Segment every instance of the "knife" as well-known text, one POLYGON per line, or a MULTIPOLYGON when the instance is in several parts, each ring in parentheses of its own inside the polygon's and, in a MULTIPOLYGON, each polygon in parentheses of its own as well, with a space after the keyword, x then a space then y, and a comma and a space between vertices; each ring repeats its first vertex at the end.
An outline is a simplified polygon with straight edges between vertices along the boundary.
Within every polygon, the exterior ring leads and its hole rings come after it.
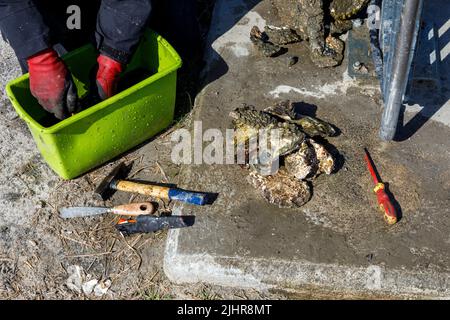
POLYGON ((112 213, 118 215, 134 216, 147 215, 154 213, 154 207, 152 203, 148 202, 139 203, 129 204, 117 206, 111 208, 105 207, 76 207, 60 208, 60 217, 65 219, 70 218, 83 217, 99 215, 107 213, 112 213))
POLYGON ((195 216, 161 216, 161 217, 150 215, 142 215, 132 219, 120 219, 118 223, 116 224, 116 228, 125 235, 128 235, 136 233, 146 233, 155 232, 164 229, 171 229, 189 227, 193 225, 195 221, 195 216))

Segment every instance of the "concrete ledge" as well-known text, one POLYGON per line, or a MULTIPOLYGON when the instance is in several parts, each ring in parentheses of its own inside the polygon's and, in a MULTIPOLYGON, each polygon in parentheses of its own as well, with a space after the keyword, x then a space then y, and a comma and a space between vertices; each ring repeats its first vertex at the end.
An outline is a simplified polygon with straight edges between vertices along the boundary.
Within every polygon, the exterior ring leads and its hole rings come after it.
POLYGON ((182 187, 218 193, 219 197, 214 206, 200 207, 177 205, 173 214, 192 214, 197 216, 196 224, 191 228, 169 231, 163 268, 171 281, 178 283, 193 283, 200 282, 265 291, 280 290, 292 293, 306 292, 311 295, 328 294, 333 297, 426 298, 450 298, 450 257, 448 252, 450 217, 450 182, 449 128, 444 121, 429 121, 407 141, 381 144, 377 134, 381 111, 378 84, 358 83, 345 74, 346 64, 330 69, 317 69, 308 58, 308 49, 305 42, 289 46, 289 54, 300 56, 299 63, 290 69, 284 56, 272 59, 260 57, 249 41, 248 34, 252 26, 277 22, 269 1, 218 0, 209 37, 208 59, 205 74, 207 84, 196 100, 194 119, 202 121, 203 129, 216 128, 223 130, 230 126, 228 112, 244 103, 252 104, 261 109, 282 99, 305 103, 312 108, 317 105, 316 115, 340 127, 341 135, 330 140, 343 158, 343 166, 335 175, 316 178, 313 197, 309 203, 299 209, 282 209, 269 205, 245 180, 246 170, 230 165, 194 165, 185 167, 180 178, 182 187), (376 200, 372 192, 372 184, 361 154, 362 147, 370 148, 402 209, 403 218, 395 227, 387 227, 376 209, 376 200))
POLYGON ((224 286, 265 291, 274 289, 288 291, 300 292, 304 290, 340 294, 345 293, 346 296, 373 297, 395 297, 412 298, 416 297, 450 299, 450 273, 441 274, 432 272, 410 272, 402 270, 391 270, 375 265, 364 268, 351 267, 332 264, 314 264, 307 261, 293 261, 222 256, 213 256, 207 253, 203 254, 184 255, 177 252, 178 230, 170 231, 165 254, 164 270, 169 279, 176 283, 211 283, 224 286))

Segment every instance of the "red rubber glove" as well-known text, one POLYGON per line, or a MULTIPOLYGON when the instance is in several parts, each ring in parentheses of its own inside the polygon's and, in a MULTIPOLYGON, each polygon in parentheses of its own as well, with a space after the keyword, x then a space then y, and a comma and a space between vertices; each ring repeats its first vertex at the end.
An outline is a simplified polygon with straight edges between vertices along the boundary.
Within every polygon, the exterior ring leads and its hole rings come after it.
POLYGON ((49 48, 34 55, 27 59, 30 77, 30 90, 32 94, 43 108, 49 112, 54 114, 56 118, 61 120, 68 117, 77 110, 77 91, 71 76, 64 63, 55 50, 49 48))
POLYGON ((103 100, 109 98, 115 94, 117 89, 118 78, 120 74, 123 70, 123 65, 115 60, 112 59, 104 55, 99 55, 97 60, 98 64, 98 70, 96 76, 96 82, 99 96, 103 100))

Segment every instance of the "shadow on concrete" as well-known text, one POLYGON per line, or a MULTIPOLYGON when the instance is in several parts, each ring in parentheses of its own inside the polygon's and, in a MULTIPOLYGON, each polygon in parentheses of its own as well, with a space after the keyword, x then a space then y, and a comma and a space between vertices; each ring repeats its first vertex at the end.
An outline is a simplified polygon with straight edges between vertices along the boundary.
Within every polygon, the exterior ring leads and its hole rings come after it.
POLYGON ((391 202, 395 209, 397 216, 397 222, 401 221, 403 216, 402 209, 399 203, 393 193, 390 191, 389 184, 387 181, 385 184, 385 191, 391 201, 391 202))
POLYGON ((295 102, 291 105, 293 105, 293 111, 295 114, 296 115, 301 115, 313 117, 316 117, 317 107, 316 105, 308 103, 301 101, 303 102, 295 102))
MULTIPOLYGON (((211 25, 217 26, 215 30, 210 30, 209 37, 206 42, 206 46, 205 50, 206 54, 205 59, 209 62, 210 66, 203 76, 203 81, 200 86, 198 92, 210 83, 219 79, 228 72, 229 69, 227 64, 218 52, 212 48, 213 43, 231 29, 250 11, 262 1, 260 0, 231 0, 226 3, 230 8, 230 14, 226 16, 220 16, 220 21, 212 21, 211 25)), ((221 5, 221 2, 216 2, 216 5, 221 5)), ((216 8, 213 10, 222 10, 224 9, 216 8)))
POLYGON ((414 100, 413 104, 417 104, 422 106, 422 110, 421 110, 410 120, 404 125, 404 112, 408 109, 403 105, 399 119, 399 123, 403 125, 397 132, 394 140, 399 142, 407 140, 413 136, 417 132, 450 100, 450 92, 446 90, 446 92, 435 95, 433 101, 429 98, 423 97, 419 97, 414 100))
POLYGON ((212 48, 213 43, 230 30, 251 10, 262 0, 231 0, 226 3, 229 14, 218 17, 211 11, 222 10, 215 7, 223 5, 220 1, 205 1, 187 0, 183 1, 173 0, 168 0, 163 2, 156 4, 150 27, 153 28, 171 43, 183 59, 183 67, 178 71, 177 90, 177 103, 175 113, 175 121, 180 120, 192 111, 195 97, 204 87, 220 78, 228 72, 228 66, 219 53, 212 48), (211 21, 212 17, 216 17, 217 21, 211 21), (208 29, 212 24, 215 30, 208 29), (208 70, 204 69, 206 65, 208 70))
MULTIPOLYGON (((407 107, 403 107, 399 121, 403 126, 397 132, 395 141, 403 141, 410 138, 450 100, 450 81, 449 77, 450 71, 450 5, 449 1, 435 0, 425 1, 422 16, 421 35, 413 65, 417 65, 419 70, 418 75, 414 74, 415 81, 413 81, 407 101, 409 105, 418 105, 423 108, 410 120, 404 125, 404 112, 407 111, 407 107)), ((413 72, 417 71, 413 66, 413 72)))

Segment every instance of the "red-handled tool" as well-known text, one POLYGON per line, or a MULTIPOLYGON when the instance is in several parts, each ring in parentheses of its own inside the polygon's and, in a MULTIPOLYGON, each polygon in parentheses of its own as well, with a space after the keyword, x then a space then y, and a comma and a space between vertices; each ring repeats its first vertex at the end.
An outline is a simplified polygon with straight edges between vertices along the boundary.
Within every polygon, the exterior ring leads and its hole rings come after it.
POLYGON ((370 173, 374 181, 375 185, 374 192, 376 193, 380 210, 383 212, 385 221, 390 225, 396 224, 397 220, 397 214, 395 209, 392 203, 390 198, 386 192, 384 183, 381 182, 375 170, 373 162, 367 150, 365 148, 365 158, 370 173))

